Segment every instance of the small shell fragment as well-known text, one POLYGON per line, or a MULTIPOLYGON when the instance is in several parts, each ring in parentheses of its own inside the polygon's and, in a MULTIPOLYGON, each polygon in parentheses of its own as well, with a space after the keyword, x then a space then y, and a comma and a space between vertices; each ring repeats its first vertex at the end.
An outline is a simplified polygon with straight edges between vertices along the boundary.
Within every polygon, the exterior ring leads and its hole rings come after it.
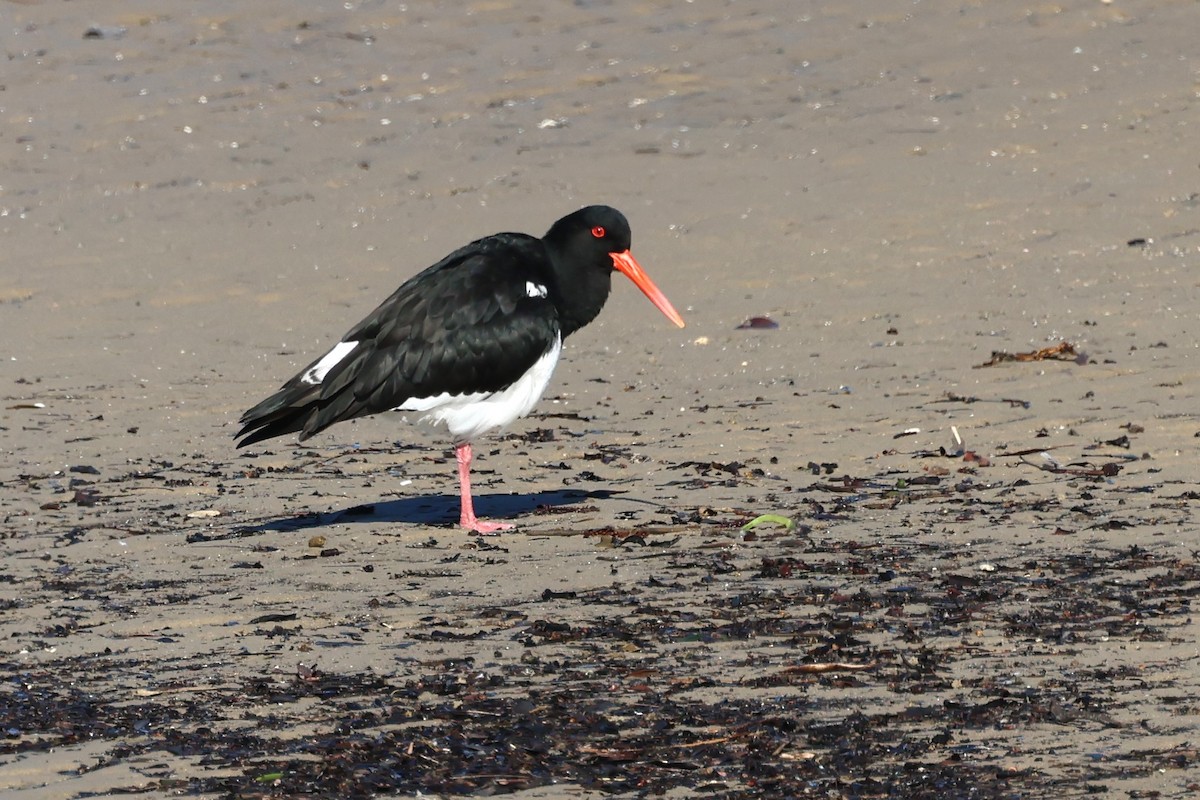
POLYGON ((735 327, 739 330, 744 329, 778 329, 780 324, 765 316, 754 316, 735 327))

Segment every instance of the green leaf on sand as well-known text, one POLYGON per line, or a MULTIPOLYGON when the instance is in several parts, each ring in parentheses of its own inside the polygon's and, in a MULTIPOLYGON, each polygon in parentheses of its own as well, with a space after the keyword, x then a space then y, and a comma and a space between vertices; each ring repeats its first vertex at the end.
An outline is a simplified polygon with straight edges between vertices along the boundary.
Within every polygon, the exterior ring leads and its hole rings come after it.
POLYGON ((775 514, 763 514, 748 522, 740 529, 745 532, 764 524, 771 524, 782 525, 786 530, 790 531, 795 529, 796 523, 790 518, 775 514))

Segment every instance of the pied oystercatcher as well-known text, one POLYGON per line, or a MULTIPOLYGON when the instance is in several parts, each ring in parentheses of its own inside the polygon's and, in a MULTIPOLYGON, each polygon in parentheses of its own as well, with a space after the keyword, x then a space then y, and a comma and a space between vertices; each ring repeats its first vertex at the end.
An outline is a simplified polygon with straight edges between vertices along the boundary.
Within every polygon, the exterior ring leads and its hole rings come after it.
POLYGON ((542 238, 518 233, 499 233, 468 244, 405 282, 375 310, 345 334, 330 351, 304 368, 278 391, 241 415, 238 447, 296 431, 301 441, 338 422, 387 411, 410 412, 421 422, 446 425, 455 443, 461 499, 460 526, 471 531, 489 533, 514 526, 480 520, 474 514, 470 483, 471 441, 480 434, 503 427, 529 413, 544 391, 561 352, 562 340, 595 318, 610 294, 612 271, 620 270, 676 325, 684 327, 683 319, 630 253, 631 231, 625 216, 608 206, 589 206, 559 219, 542 238))

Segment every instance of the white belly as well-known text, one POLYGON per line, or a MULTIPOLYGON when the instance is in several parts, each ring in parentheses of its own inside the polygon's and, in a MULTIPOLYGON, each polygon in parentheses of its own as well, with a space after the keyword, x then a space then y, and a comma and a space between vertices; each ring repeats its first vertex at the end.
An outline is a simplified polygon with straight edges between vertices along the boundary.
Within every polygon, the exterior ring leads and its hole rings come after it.
POLYGON ((520 378, 507 388, 497 392, 450 395, 446 392, 434 397, 411 399, 392 410, 399 412, 420 412, 417 422, 432 425, 445 424, 456 442, 471 441, 483 433, 503 428, 529 413, 545 391, 561 351, 561 338, 557 338, 552 347, 520 378))

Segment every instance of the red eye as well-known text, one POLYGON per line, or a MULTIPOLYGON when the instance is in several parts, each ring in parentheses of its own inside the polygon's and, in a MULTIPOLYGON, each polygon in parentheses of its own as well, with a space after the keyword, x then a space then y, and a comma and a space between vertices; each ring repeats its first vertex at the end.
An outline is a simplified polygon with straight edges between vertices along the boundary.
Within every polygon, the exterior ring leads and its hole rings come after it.
POLYGON ((606 234, 606 229, 602 226, 596 226, 591 229, 591 233, 595 238, 600 239, 604 238, 606 234))

